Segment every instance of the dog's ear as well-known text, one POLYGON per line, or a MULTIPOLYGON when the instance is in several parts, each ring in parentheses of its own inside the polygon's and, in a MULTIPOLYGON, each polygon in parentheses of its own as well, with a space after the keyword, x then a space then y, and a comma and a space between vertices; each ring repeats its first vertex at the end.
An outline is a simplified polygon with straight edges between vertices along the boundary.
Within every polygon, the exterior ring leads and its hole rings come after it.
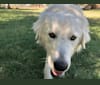
POLYGON ((86 47, 86 42, 87 44, 90 40, 90 37, 88 29, 87 32, 85 29, 85 32, 84 30, 80 41, 77 47, 77 52, 79 52, 82 48, 85 49, 86 47))
POLYGON ((37 40, 36 43, 37 43, 41 42, 39 40, 40 35, 39 37, 40 34, 41 26, 40 20, 37 20, 34 24, 33 22, 33 27, 32 28, 35 33, 36 33, 35 38, 37 40))
POLYGON ((86 42, 87 44, 90 40, 90 37, 89 24, 87 19, 85 17, 84 22, 84 23, 82 27, 83 27, 82 31, 82 35, 79 43, 77 47, 77 52, 79 52, 82 48, 85 49, 86 47, 86 42))
POLYGON ((90 40, 90 36, 89 23, 87 19, 85 17, 84 19, 84 23, 83 26, 84 24, 82 34, 82 40, 81 45, 82 43, 82 48, 85 49, 86 47, 86 42, 87 44, 90 40))
POLYGON ((36 34, 35 39, 38 41, 35 43, 39 43, 40 45, 40 41, 41 43, 43 38, 41 37, 44 36, 44 32, 46 31, 42 31, 45 29, 46 25, 46 21, 45 16, 39 16, 38 20, 34 23, 33 24, 32 30, 33 28, 33 30, 36 34))
POLYGON ((81 44, 83 49, 87 48, 86 47, 86 42, 87 44, 90 40, 89 30, 87 29, 88 30, 84 30, 82 35, 82 39, 81 44))

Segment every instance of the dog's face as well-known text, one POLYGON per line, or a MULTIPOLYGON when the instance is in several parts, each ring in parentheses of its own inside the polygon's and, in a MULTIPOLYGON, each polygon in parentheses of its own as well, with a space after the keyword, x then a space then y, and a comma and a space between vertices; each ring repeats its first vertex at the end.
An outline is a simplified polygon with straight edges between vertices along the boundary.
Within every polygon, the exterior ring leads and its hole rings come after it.
POLYGON ((86 29, 88 25, 88 23, 86 19, 83 19, 79 19, 78 17, 71 17, 72 15, 68 17, 60 16, 55 15, 57 16, 52 17, 54 16, 49 17, 51 16, 45 16, 44 19, 42 15, 42 19, 40 16, 40 19, 36 22, 34 27, 35 29, 35 31, 37 35, 37 37, 41 45, 42 44, 44 46, 47 52, 47 61, 49 66, 51 70, 51 73, 55 76, 59 76, 61 75, 68 70, 71 64, 71 58, 73 54, 77 51, 79 51, 79 49, 83 47, 84 49, 85 47, 86 41, 87 43, 90 39, 88 32, 90 32, 86 29))
POLYGON ((68 70, 71 64, 71 58, 74 53, 81 42, 82 38, 81 40, 82 36, 82 32, 80 31, 81 30, 77 31, 73 28, 70 26, 65 25, 65 26, 60 23, 57 23, 56 21, 52 23, 52 25, 51 29, 48 29, 47 36, 45 39, 48 41, 44 42, 44 45, 47 45, 44 47, 46 47, 48 58, 48 62, 53 74, 56 76, 57 76, 68 70))

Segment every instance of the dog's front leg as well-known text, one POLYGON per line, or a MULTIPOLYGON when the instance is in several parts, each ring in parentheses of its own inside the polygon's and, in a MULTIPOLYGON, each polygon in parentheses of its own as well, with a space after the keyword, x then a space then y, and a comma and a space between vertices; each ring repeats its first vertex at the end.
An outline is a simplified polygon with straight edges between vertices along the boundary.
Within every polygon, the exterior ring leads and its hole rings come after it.
POLYGON ((53 79, 52 74, 51 76, 50 68, 47 62, 45 62, 44 75, 44 79, 53 79))

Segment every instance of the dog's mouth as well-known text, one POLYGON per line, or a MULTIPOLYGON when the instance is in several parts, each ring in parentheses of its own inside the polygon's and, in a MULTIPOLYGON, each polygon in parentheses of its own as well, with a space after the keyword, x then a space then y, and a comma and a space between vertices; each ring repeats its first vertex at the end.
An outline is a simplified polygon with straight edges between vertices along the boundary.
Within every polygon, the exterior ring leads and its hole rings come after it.
POLYGON ((60 77, 62 75, 63 71, 58 71, 54 69, 55 70, 51 70, 51 75, 54 77, 60 77))

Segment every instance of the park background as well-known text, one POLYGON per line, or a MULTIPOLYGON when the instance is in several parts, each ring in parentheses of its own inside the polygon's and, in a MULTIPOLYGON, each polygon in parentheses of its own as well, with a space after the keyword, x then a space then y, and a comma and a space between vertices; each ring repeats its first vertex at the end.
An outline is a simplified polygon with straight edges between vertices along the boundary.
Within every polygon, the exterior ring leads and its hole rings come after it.
MULTIPOLYGON (((43 79, 43 70, 45 59, 46 53, 44 49, 40 45, 36 44, 35 37, 35 35, 32 29, 32 25, 38 18, 39 14, 45 10, 48 6, 50 4, 0 4, 0 79, 43 79)), ((83 10, 84 14, 87 18, 89 21, 90 25, 90 29, 91 41, 87 44, 87 48, 79 53, 74 55, 72 60, 72 64, 70 69, 66 74, 65 80, 66 79, 100 79, 100 4, 78 4, 83 10)))

